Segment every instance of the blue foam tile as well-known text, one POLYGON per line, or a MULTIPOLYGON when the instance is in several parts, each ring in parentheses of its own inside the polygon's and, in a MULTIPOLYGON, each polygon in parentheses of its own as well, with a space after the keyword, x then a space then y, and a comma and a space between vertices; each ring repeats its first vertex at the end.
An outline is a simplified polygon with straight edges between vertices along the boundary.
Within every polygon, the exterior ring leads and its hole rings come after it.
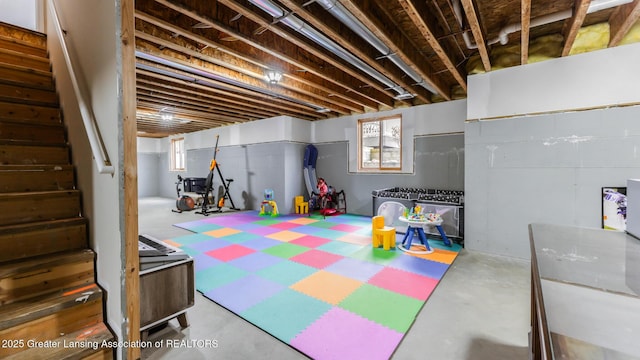
POLYGON ((355 244, 338 241, 332 241, 317 247, 318 249, 339 255, 350 256, 355 253, 362 250, 365 246, 355 244))
POLYGON ((195 273, 195 282, 197 290, 204 294, 205 293, 211 290, 229 283, 249 274, 245 271, 226 263, 221 263, 221 264, 212 266, 195 273))
POLYGON ((214 238, 205 234, 197 233, 195 234, 184 235, 182 236, 176 237, 171 239, 172 241, 181 245, 189 245, 200 242, 208 241, 214 238))
POLYGON ((286 286, 292 285, 316 272, 318 270, 313 267, 287 260, 283 260, 283 261, 257 271, 255 274, 286 286))
POLYGON ((249 272, 254 272, 259 270, 276 264, 285 260, 283 258, 260 252, 255 252, 230 261, 227 263, 249 272))
POLYGON ((367 282, 372 277, 385 268, 385 266, 365 261, 351 258, 345 258, 328 266, 324 270, 363 282, 367 282))
POLYGON ((222 306, 237 314, 276 294, 285 288, 283 285, 255 275, 250 274, 219 287, 204 293, 205 296, 222 306))
POLYGON ((198 272, 214 266, 218 265, 222 263, 223 262, 219 260, 205 254, 201 253, 193 256, 195 268, 195 271, 198 272))
POLYGON ((389 264, 389 266, 403 270, 430 277, 437 280, 441 279, 450 265, 405 254, 401 254, 404 256, 396 256, 389 264))
POLYGON ((264 237, 258 236, 258 237, 246 241, 241 244, 244 246, 256 250, 261 250, 269 248, 283 243, 280 241, 264 237))
POLYGON ((217 238, 209 237, 209 240, 198 242, 192 243, 187 246, 189 248, 203 253, 212 250, 227 246, 229 245, 229 242, 222 238, 217 238))

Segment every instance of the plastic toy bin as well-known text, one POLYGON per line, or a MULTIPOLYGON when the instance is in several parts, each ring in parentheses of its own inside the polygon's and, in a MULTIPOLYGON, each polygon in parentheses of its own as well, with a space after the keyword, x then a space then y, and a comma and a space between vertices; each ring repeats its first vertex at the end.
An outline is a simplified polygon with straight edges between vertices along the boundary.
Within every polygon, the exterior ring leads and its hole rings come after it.
POLYGON ((206 178, 184 178, 183 183, 185 192, 193 192, 197 193, 206 191, 205 190, 205 188, 206 178))

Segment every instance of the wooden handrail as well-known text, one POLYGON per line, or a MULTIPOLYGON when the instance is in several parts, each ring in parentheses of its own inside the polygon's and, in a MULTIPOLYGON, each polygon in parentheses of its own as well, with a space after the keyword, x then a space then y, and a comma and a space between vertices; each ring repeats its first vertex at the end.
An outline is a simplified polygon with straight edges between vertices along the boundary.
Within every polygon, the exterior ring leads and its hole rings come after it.
POLYGON ((65 33, 62 28, 59 19, 57 10, 53 0, 48 0, 48 7, 52 14, 51 19, 57 35, 60 40, 61 48, 76 97, 86 133, 99 173, 104 174, 114 174, 115 170, 111 163, 105 146, 100 133, 99 127, 94 114, 86 99, 87 97, 80 87, 72 62, 65 37, 65 33))

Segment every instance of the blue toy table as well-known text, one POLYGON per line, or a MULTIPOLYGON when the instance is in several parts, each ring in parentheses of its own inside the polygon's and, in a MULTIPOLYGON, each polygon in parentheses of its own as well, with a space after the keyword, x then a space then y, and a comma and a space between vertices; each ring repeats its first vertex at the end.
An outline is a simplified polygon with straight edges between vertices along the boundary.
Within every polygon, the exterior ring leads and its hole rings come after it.
POLYGON ((435 226, 442 237, 443 241, 446 246, 451 246, 451 242, 447 237, 441 225, 443 221, 442 220, 432 221, 426 219, 424 220, 406 219, 408 218, 402 216, 398 219, 403 222, 407 223, 407 230, 399 248, 404 251, 413 253, 424 254, 432 253, 433 249, 429 246, 427 238, 424 232, 424 226, 435 226), (425 249, 424 251, 411 250, 413 239, 416 234, 418 239, 425 249))

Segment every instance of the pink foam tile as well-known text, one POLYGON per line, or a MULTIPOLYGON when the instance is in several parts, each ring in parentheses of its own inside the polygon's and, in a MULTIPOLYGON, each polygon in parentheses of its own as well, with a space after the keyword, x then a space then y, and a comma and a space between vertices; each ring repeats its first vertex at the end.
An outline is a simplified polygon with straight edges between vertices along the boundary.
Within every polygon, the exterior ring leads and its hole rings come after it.
POLYGON ((322 269, 344 258, 342 256, 338 255, 315 249, 310 250, 305 252, 297 255, 290 258, 290 260, 319 269, 322 269))
POLYGON ((287 230, 301 226, 301 224, 298 224, 290 222, 279 222, 281 223, 277 223, 269 225, 267 226, 283 230, 287 230))
POLYGON ((331 241, 331 240, 325 238, 309 235, 290 241, 290 243, 294 244, 311 248, 316 248, 331 241))
POLYGON ((435 288, 438 282, 438 280, 425 276, 389 267, 386 267, 371 278, 367 283, 392 291, 420 300, 426 300, 435 288))
POLYGON ((404 335, 395 331, 343 309, 334 307, 313 323, 291 341, 291 345, 314 359, 366 359, 370 360, 383 359, 389 359, 404 335))
POLYGON ((210 256, 222 261, 229 261, 255 252, 255 250, 240 245, 234 244, 225 247, 212 250, 205 253, 210 256))
POLYGON ((351 225, 345 224, 338 224, 329 228, 332 230, 335 230, 345 232, 355 232, 362 229, 362 227, 358 226, 351 225))

